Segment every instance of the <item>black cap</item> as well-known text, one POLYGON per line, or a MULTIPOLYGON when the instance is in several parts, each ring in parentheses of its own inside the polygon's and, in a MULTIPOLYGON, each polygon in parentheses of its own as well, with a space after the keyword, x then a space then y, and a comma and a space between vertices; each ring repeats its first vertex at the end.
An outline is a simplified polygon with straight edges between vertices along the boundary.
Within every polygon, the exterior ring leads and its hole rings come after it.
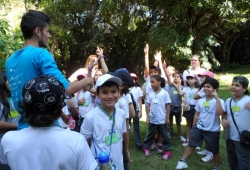
POLYGON ((52 76, 43 75, 34 78, 25 83, 23 87, 22 92, 23 105, 26 111, 26 112, 35 113, 42 113, 54 111, 58 106, 58 104, 63 102, 64 100, 68 98, 68 96, 65 96, 65 89, 62 83, 52 76))

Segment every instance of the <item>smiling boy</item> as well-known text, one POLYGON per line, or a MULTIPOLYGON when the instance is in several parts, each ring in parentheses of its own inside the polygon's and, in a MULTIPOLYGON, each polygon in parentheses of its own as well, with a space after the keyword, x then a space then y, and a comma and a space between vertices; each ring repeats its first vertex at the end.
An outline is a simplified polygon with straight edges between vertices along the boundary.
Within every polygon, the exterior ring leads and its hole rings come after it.
POLYGON ((194 118, 193 123, 193 127, 190 134, 188 145, 181 160, 177 163, 176 169, 183 169, 188 168, 186 161, 191 155, 196 147, 200 145, 201 142, 204 138, 206 145, 206 149, 213 153, 214 161, 214 166, 213 170, 219 170, 220 158, 219 147, 220 125, 220 120, 219 116, 223 114, 225 109, 224 108, 224 101, 218 97, 217 92, 219 86, 219 82, 214 79, 208 79, 210 80, 205 80, 204 85, 204 92, 207 97, 200 99, 195 107, 196 112, 194 118))
POLYGON ((123 156, 122 151, 124 150, 125 156, 128 159, 130 159, 128 149, 126 144, 124 142, 124 148, 123 147, 122 143, 124 136, 127 131, 126 127, 126 123, 125 112, 117 107, 115 107, 115 103, 116 103, 119 97, 119 87, 123 84, 120 78, 112 76, 108 74, 99 77, 97 81, 95 86, 97 93, 98 98, 101 100, 101 104, 96 107, 91 111, 87 114, 81 127, 81 132, 87 140, 91 146, 92 154, 97 158, 102 151, 106 151, 109 154, 113 170, 124 170, 123 161, 123 156))
POLYGON ((231 88, 232 98, 227 99, 225 103, 225 112, 223 115, 222 123, 223 127, 229 128, 229 139, 226 140, 226 145, 229 165, 232 170, 249 170, 250 164, 250 147, 245 146, 240 143, 240 133, 245 130, 250 131, 250 97, 248 96, 249 92, 248 89, 249 81, 246 77, 242 76, 235 76, 232 81, 231 88), (234 124, 233 117, 235 121, 234 124), (238 130, 236 127, 237 124, 238 130))

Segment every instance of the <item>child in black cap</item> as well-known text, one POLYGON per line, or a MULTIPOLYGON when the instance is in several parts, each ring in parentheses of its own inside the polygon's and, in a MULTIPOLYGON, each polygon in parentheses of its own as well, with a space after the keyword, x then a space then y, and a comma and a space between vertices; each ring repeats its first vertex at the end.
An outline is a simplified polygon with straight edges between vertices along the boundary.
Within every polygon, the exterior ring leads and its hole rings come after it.
POLYGON ((82 135, 78 133, 66 130, 56 126, 55 122, 60 116, 62 112, 62 108, 65 97, 64 93, 65 91, 63 84, 54 77, 50 76, 39 76, 25 83, 22 90, 22 96, 23 102, 21 104, 25 111, 24 116, 26 120, 31 126, 19 131, 12 131, 5 134, 2 140, 3 151, 5 156, 7 159, 12 170, 17 170, 21 169, 30 170, 44 170, 67 169, 76 170, 89 169, 93 170, 97 167, 97 163, 91 153, 86 141, 82 135))
POLYGON ((250 166, 250 147, 245 146, 240 143, 240 138, 241 134, 245 129, 250 134, 250 100, 249 93, 248 89, 249 81, 246 77, 242 76, 237 76, 233 78, 230 90, 232 94, 232 98, 227 99, 225 103, 225 112, 223 115, 222 123, 223 127, 228 129, 229 133, 229 137, 226 141, 226 145, 229 165, 231 169, 248 170, 250 166))

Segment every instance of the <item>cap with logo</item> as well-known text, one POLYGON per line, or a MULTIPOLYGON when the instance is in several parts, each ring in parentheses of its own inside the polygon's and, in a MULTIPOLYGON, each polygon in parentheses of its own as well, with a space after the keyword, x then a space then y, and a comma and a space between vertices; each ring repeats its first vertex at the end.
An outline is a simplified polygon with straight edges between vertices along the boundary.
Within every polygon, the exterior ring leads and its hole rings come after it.
POLYGON ((56 77, 46 75, 42 75, 34 78, 25 83, 22 89, 22 95, 23 105, 26 112, 37 113, 41 113, 50 112, 55 110, 59 103, 62 103, 67 96, 65 96, 65 89, 62 83, 55 78, 56 77))

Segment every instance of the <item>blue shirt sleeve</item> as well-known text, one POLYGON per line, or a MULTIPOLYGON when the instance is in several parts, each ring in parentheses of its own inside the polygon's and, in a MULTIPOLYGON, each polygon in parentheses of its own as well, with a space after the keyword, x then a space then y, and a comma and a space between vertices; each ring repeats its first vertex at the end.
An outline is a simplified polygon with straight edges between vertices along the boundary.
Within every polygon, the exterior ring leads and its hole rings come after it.
POLYGON ((70 82, 66 79, 62 73, 58 68, 57 64, 56 64, 54 59, 52 55, 46 50, 42 50, 37 59, 38 59, 38 66, 39 66, 41 71, 43 75, 50 75, 56 77, 64 86, 66 90, 69 86, 70 82))

